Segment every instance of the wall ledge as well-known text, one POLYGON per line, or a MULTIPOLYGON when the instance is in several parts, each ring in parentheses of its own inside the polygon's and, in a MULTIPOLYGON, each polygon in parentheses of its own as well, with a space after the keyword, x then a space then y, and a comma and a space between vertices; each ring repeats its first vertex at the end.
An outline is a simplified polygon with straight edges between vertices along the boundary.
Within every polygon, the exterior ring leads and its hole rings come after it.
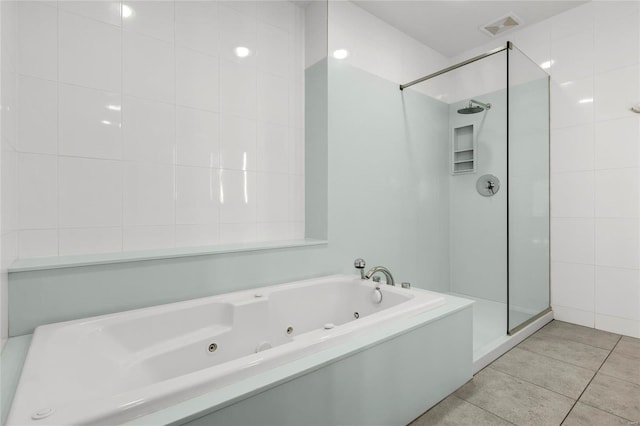
POLYGON ((218 255, 233 253, 258 251, 299 247, 327 245, 327 240, 306 239, 225 245, 204 246, 137 251, 84 255, 18 259, 8 268, 8 273, 26 272, 31 271, 68 268, 82 266, 99 265, 141 261, 199 256, 218 255))

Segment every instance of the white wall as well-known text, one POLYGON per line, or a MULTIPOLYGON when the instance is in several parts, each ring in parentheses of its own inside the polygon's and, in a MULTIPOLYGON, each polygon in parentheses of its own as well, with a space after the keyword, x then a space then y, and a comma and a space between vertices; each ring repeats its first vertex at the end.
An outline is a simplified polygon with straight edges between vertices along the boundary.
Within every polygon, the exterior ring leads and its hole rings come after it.
POLYGON ((329 32, 328 51, 330 56, 336 49, 346 49, 350 54, 343 62, 399 84, 408 82, 442 68, 447 65, 447 58, 433 49, 419 42, 348 1, 330 1, 329 6, 329 32))
POLYGON ((640 176, 640 116, 629 111, 630 106, 640 100, 640 2, 594 1, 460 55, 452 60, 459 60, 489 49, 509 39, 539 64, 552 60, 551 127, 551 211, 552 306, 557 319, 624 334, 640 337, 640 176))
POLYGON ((16 125, 17 121, 16 112, 16 45, 17 39, 16 24, 16 4, 9 2, 0 2, 0 9, 0 139, 0 180, 1 184, 0 205, 0 334, 2 343, 0 348, 3 346, 8 334, 8 277, 7 268, 17 257, 17 234, 16 227, 17 211, 16 207, 17 165, 16 140, 16 125))
POLYGON ((18 155, 19 257, 34 257, 299 238, 304 237, 304 112, 304 10, 290 2, 125 2, 130 16, 121 18, 119 2, 18 3, 19 98, 18 155), (244 59, 234 56, 234 47, 247 46, 253 53, 244 59))

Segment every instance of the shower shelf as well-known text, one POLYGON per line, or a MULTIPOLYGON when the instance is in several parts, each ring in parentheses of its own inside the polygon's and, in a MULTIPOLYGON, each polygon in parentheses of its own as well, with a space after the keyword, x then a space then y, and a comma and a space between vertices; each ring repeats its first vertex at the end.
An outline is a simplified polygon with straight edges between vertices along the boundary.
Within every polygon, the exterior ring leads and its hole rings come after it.
POLYGON ((451 151, 451 173, 455 175, 459 174, 475 172, 476 166, 476 127, 472 124, 452 128, 451 151))

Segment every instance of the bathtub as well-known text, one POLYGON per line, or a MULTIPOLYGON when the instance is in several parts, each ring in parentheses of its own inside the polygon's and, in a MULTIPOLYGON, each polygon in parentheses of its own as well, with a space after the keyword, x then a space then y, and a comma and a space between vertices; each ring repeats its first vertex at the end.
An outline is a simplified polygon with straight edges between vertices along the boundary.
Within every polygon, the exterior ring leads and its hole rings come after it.
POLYGON ((381 285, 378 293, 373 282, 350 276, 338 275, 260 288, 97 317, 41 326, 35 331, 8 419, 7 425, 119 424, 201 395, 331 347, 353 337, 399 320, 420 314, 444 304, 444 298, 435 293, 381 285))

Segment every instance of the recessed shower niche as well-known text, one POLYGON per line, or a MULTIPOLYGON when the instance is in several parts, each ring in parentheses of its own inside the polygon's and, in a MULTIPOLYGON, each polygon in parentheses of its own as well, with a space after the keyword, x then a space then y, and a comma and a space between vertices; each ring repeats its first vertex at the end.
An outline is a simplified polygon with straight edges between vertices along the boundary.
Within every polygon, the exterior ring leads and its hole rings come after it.
POLYGON ((452 174, 471 173, 475 172, 475 143, 476 137, 473 124, 470 124, 459 127, 453 128, 452 139, 452 174))

